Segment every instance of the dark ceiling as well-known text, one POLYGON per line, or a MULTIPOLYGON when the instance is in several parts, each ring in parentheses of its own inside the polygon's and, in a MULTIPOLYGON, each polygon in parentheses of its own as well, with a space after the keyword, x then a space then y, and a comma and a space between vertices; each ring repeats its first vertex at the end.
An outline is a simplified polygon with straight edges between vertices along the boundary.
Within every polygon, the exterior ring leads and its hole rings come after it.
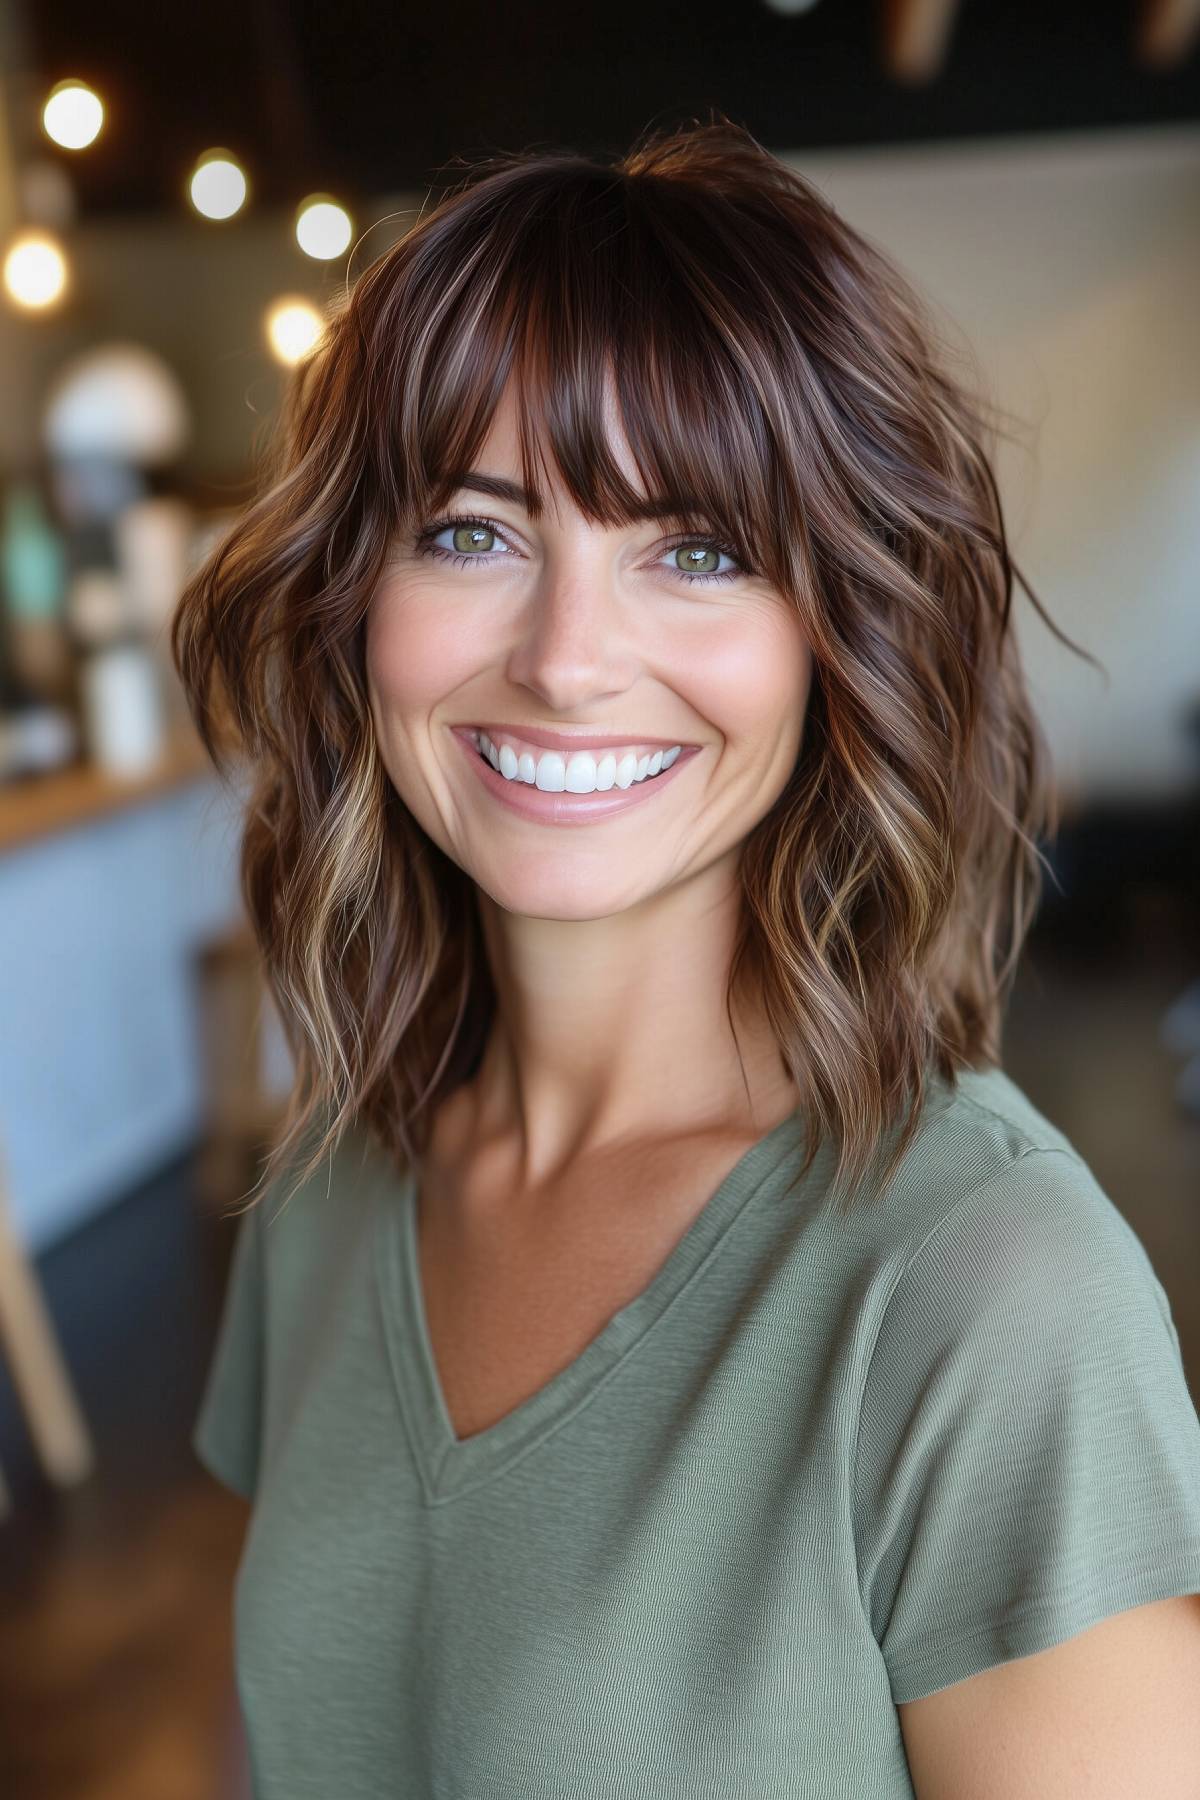
POLYGON ((454 160, 496 150, 564 146, 605 153, 624 149, 640 129, 722 109, 777 151, 1188 121, 1200 118, 1200 56, 1195 48, 1173 68, 1153 72, 1135 58, 1135 0, 963 0, 941 71, 925 85, 904 86, 886 73, 881 46, 884 0, 820 0, 809 13, 783 18, 758 0, 611 0, 603 8, 451 0, 406 11, 365 0, 207 0, 201 5, 151 7, 141 0, 25 0, 24 28, 34 92, 72 73, 94 82, 110 109, 105 130, 89 152, 68 159, 84 216, 177 208, 194 158, 217 143, 240 153, 260 203, 292 204, 312 189, 330 187, 347 199, 433 188, 454 180, 454 160))

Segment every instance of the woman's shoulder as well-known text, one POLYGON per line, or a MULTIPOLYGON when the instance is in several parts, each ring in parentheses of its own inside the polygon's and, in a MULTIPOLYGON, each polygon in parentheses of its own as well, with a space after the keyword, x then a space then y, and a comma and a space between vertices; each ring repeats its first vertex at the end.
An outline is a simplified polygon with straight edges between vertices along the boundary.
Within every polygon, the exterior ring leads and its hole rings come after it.
POLYGON ((1078 1147, 1001 1068, 961 1071, 953 1084, 939 1079, 932 1087, 918 1134, 878 1206, 863 1211, 851 1234, 878 1277, 877 1290, 892 1314, 906 1307, 948 1307, 965 1315, 1007 1303, 1024 1310, 1030 1323, 1038 1309, 1054 1312, 1066 1284, 1139 1293, 1163 1319, 1169 1317, 1168 1301, 1145 1247, 1078 1147))
POLYGON ((886 1188, 836 1219, 835 1241, 857 1283, 867 1274, 878 1298, 942 1282, 973 1291, 1005 1269, 1008 1282, 1053 1283, 1068 1265, 1081 1274, 1089 1266, 1117 1267, 1162 1293, 1142 1243, 1070 1137, 1043 1112, 1004 1069, 995 1067, 959 1071, 954 1080, 932 1077, 917 1132, 886 1188))
POLYGON ((968 1076, 955 1094, 945 1093, 904 1188, 903 1244, 874 1295, 856 1423, 852 1510, 863 1594, 897 1702, 912 1700, 1004 1660, 1048 1648, 1116 1611, 1195 1588, 1200 1567, 1200 1431, 1166 1294, 1138 1237, 1070 1140, 1004 1075, 968 1076))
POLYGON ((958 1178, 964 1181, 985 1179, 1029 1153, 1058 1153, 1082 1165, 1083 1157, 1065 1131, 1055 1124, 1001 1066, 959 1069, 951 1081, 935 1073, 931 1078, 911 1168, 918 1178, 958 1178))
POLYGON ((360 1123, 351 1121, 328 1148, 313 1161, 324 1136, 327 1115, 323 1112, 267 1181, 247 1212, 253 1215, 265 1265, 293 1269, 325 1264, 345 1251, 369 1228, 380 1189, 398 1187, 404 1180, 404 1167, 388 1157, 379 1143, 360 1123))

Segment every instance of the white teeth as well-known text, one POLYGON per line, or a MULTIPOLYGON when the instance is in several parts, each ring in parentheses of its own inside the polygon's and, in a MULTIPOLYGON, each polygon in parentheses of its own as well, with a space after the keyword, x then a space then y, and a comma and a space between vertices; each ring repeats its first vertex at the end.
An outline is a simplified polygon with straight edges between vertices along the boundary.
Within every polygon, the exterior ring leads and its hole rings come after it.
POLYGON ((631 750, 618 755, 607 750, 598 757, 588 751, 578 751, 566 756, 556 751, 544 751, 535 759, 531 752, 516 753, 508 743, 497 748, 486 732, 476 732, 475 740, 481 752, 504 779, 535 785, 542 791, 575 793, 604 792, 615 786, 622 789, 652 777, 671 767, 681 753, 681 745, 639 756, 631 750))

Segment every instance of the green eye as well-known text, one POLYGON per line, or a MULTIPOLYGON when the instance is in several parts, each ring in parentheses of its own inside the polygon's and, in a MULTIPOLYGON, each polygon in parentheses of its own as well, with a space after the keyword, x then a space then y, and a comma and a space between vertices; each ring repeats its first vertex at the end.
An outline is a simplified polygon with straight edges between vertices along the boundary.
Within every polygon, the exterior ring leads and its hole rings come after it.
POLYGON ((705 536, 679 542, 669 553, 673 560, 672 573, 678 574, 687 584, 706 585, 728 582, 747 572, 731 545, 718 538, 705 536), (731 566, 719 568, 723 556, 731 566))
POLYGON ((466 552, 489 552, 493 546, 489 540, 494 539, 496 534, 487 526, 480 524, 463 524, 454 528, 453 535, 454 550, 466 552))
MULTIPOLYGON (((514 556, 500 525, 478 516, 456 516, 440 520, 427 526, 417 534, 416 545, 419 554, 450 561, 463 568, 472 561, 482 563, 495 557, 498 547, 501 556, 514 556), (437 539, 446 534, 451 535, 452 547, 438 544, 437 539)), ((673 558, 672 572, 687 583, 696 585, 726 583, 748 572, 739 561, 734 547, 716 537, 691 537, 663 553, 673 558), (732 566, 719 568, 723 557, 732 566)))
POLYGON ((682 557, 682 561, 677 563, 680 572, 695 574, 710 574, 716 572, 719 566, 721 553, 714 548, 700 545, 685 545, 677 548, 674 554, 677 558, 682 557))
MULTIPOLYGON (((437 559, 448 559, 464 568, 470 561, 482 562, 492 556, 498 546, 505 546, 507 542, 498 526, 483 518, 455 516, 432 523, 419 532, 416 539, 417 553, 437 559), (437 539, 447 533, 451 535, 453 548, 437 544, 437 539)), ((501 554, 515 554, 506 548, 501 554)))

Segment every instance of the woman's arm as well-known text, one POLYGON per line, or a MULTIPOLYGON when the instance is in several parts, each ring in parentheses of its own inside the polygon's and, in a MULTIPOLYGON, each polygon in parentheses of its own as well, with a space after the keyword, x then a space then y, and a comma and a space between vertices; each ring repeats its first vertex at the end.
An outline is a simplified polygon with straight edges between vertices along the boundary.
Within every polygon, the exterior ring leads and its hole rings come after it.
POLYGON ((917 1800, 1133 1800, 1196 1800, 1200 1795, 1200 1593, 1140 1605, 1111 1616, 1059 1645, 1008 1661, 924 1697, 897 1706, 917 1800))

